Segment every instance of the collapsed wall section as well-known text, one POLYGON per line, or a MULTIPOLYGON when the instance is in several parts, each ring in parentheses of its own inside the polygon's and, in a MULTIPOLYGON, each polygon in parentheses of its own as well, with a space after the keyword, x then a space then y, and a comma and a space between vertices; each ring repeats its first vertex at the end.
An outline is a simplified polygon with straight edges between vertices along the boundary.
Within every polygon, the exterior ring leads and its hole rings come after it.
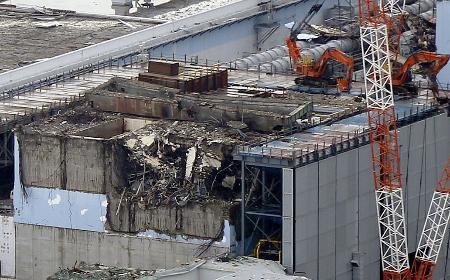
POLYGON ((178 234, 191 236, 199 238, 213 238, 218 240, 222 238, 224 227, 224 219, 228 219, 229 214, 228 212, 229 206, 223 205, 224 203, 217 202, 202 204, 194 204, 182 207, 178 206, 160 206, 148 209, 144 208, 141 203, 128 203, 122 202, 123 204, 119 206, 120 202, 120 197, 110 197, 109 203, 108 220, 109 221, 108 228, 113 231, 118 232, 144 232, 148 230, 155 230, 159 233, 175 236, 178 234))
POLYGON ((169 239, 181 235, 196 239, 220 241, 224 235, 225 221, 229 219, 235 189, 239 185, 235 172, 237 167, 232 164, 233 145, 239 140, 233 139, 240 134, 235 129, 219 128, 197 123, 125 118, 111 114, 96 112, 85 106, 81 106, 59 116, 37 122, 19 129, 16 133, 20 167, 20 183, 14 191, 16 216, 19 223, 104 232, 109 231, 138 234, 149 230, 159 234, 165 234, 169 239))

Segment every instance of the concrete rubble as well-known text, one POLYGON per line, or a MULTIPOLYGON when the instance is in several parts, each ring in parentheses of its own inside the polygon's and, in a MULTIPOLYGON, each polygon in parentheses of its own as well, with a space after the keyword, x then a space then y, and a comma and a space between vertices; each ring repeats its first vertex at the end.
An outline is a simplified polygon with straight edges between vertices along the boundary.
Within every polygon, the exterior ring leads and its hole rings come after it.
POLYGON ((105 266, 100 264, 90 265, 85 263, 81 263, 81 264, 70 269, 63 269, 54 275, 47 278, 47 280, 70 280, 93 279, 106 279, 123 280, 127 280, 138 279, 145 276, 150 276, 154 274, 154 271, 145 271, 137 269, 127 268, 121 268, 105 266))
MULTIPOLYGON (((104 219, 106 231, 140 234, 149 231, 171 236, 182 235, 203 239, 221 240, 227 223, 234 225, 238 224, 235 219, 241 182, 239 164, 232 158, 237 148, 276 139, 280 130, 296 128, 300 129, 363 110, 363 104, 352 97, 311 96, 260 88, 246 89, 245 85, 237 85, 209 90, 204 93, 185 93, 182 89, 128 79, 115 78, 86 94, 84 98, 61 110, 50 112, 51 117, 37 119, 30 124, 17 128, 17 133, 22 155, 22 180, 27 187, 54 188, 63 190, 107 195, 107 212, 104 219), (45 165, 41 164, 42 160, 49 162, 45 165)), ((182 77, 186 67, 173 68, 174 63, 170 62, 156 68, 167 75, 153 73, 159 77, 182 77)), ((208 78, 214 72, 201 70, 198 80, 208 83, 208 78)), ((243 73, 230 72, 230 80, 235 75, 241 77, 243 73)))
POLYGON ((223 230, 223 219, 228 219, 233 205, 233 200, 239 189, 239 166, 233 162, 233 151, 236 146, 271 137, 260 133, 240 129, 234 124, 219 126, 215 123, 178 121, 150 119, 123 118, 120 114, 97 111, 83 103, 49 118, 40 120, 18 129, 19 141, 23 155, 23 181, 28 186, 44 186, 107 194, 108 198, 108 227, 112 230, 122 232, 139 232, 151 229, 171 235, 182 234, 203 238, 220 238, 223 230), (64 167, 48 165, 48 172, 38 166, 47 149, 43 142, 49 144, 48 148, 59 146, 65 151, 58 149, 52 154, 64 162, 64 167), (114 176, 111 180, 102 179, 109 171, 103 167, 105 161, 111 161, 114 176), (73 145, 84 145, 87 152, 80 151, 77 155, 71 153, 73 145), (58 177, 47 178, 45 174, 58 172, 58 177), (82 163, 78 161, 82 158, 89 162, 84 169, 82 163), (81 183, 79 176, 85 177, 85 184, 81 183), (92 185, 91 180, 105 183, 92 185), (210 215, 208 225, 202 225, 210 215), (71 168, 72 164, 77 165, 76 171, 71 168), (66 187, 64 180, 73 187, 66 187))
POLYGON ((229 279, 242 280, 310 280, 302 276, 291 276, 287 275, 284 268, 277 262, 246 257, 231 258, 227 256, 218 257, 203 259, 197 259, 192 262, 173 269, 162 269, 150 271, 143 271, 138 269, 126 268, 121 268, 106 266, 100 264, 90 265, 83 263, 70 269, 62 269, 54 275, 48 278, 48 280, 67 280, 98 279, 131 280, 131 279, 148 280, 166 279, 169 280, 175 279, 198 280, 225 280, 229 279))

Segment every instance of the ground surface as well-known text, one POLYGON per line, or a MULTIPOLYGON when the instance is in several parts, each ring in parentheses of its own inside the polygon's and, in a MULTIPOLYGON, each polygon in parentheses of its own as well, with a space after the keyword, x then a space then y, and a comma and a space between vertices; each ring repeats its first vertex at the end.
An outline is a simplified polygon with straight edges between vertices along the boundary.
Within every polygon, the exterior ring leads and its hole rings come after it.
POLYGON ((132 22, 135 29, 129 27, 118 21, 102 20, 95 20, 77 17, 64 17, 55 21, 59 26, 48 28, 40 28, 40 24, 48 24, 50 21, 44 21, 41 16, 35 16, 28 14, 0 11, 0 73, 13 69, 30 62, 40 59, 48 58, 75 50, 149 27, 152 24, 138 23, 132 22))
MULTIPOLYGON (((149 27, 154 24, 135 22, 130 22, 131 27, 118 20, 104 20, 71 16, 49 18, 47 15, 15 12, 4 9, 0 6, 0 73, 8 71, 38 60, 49 58, 95 44, 149 27), (58 26, 43 28, 41 25, 55 24, 58 26)), ((174 0, 164 4, 149 8, 139 8, 137 12, 130 15, 132 16, 153 18, 170 21, 193 15, 228 4, 237 0, 174 0)))

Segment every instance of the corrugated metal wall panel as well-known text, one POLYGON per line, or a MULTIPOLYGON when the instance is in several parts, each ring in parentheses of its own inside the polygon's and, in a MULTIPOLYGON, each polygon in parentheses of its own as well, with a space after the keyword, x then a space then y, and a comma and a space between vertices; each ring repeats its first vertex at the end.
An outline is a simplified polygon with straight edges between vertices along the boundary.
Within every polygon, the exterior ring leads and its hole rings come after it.
MULTIPOLYGON (((312 279, 352 279, 352 253, 360 252, 363 256, 361 260, 363 279, 378 279, 380 272, 378 231, 371 168, 370 146, 366 145, 339 155, 296 169, 295 212, 295 272, 306 272, 312 279)), ((404 181, 406 201, 405 205, 408 221, 408 239, 410 252, 415 251, 418 236, 422 230, 423 222, 437 178, 450 153, 450 122, 445 113, 401 128, 399 135, 402 173, 404 181)), ((443 272, 448 248, 443 248, 441 258, 436 271, 436 279, 444 279, 443 272)))
POLYGON ((293 272, 294 256, 294 247, 293 249, 294 240, 293 217, 294 217, 293 196, 294 174, 294 169, 283 169, 282 174, 282 186, 283 190, 282 203, 282 264, 287 268, 288 272, 293 272))

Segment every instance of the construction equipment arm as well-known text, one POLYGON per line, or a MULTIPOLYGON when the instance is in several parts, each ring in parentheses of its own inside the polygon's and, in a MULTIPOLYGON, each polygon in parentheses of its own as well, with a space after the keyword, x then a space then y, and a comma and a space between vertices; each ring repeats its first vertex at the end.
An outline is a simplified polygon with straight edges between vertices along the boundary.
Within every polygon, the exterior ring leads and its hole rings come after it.
POLYGON ((286 42, 291 59, 294 67, 292 68, 296 69, 300 62, 301 58, 301 53, 300 55, 301 50, 298 47, 296 42, 297 38, 297 36, 305 27, 316 13, 321 9, 322 5, 323 4, 316 4, 311 7, 311 8, 303 20, 297 24, 294 25, 291 29, 290 35, 289 36, 286 40, 286 42))
POLYGON ((291 30, 290 37, 294 37, 294 41, 295 40, 297 35, 301 33, 301 32, 309 22, 315 14, 317 14, 321 8, 322 6, 322 4, 314 4, 310 9, 304 19, 300 22, 299 23, 294 25, 291 30))
POLYGON ((439 72, 449 61, 450 55, 437 54, 437 53, 425 51, 418 51, 407 58, 407 59, 400 69, 398 69, 397 73, 393 75, 392 80, 393 85, 403 85, 405 82, 408 75, 408 71, 415 65, 421 63, 432 63, 433 67, 429 69, 429 75, 434 78, 439 72))
POLYGON ((352 80, 353 70, 353 57, 349 56, 342 51, 334 48, 330 48, 325 51, 318 62, 316 63, 314 68, 310 71, 314 71, 311 76, 322 76, 326 69, 326 66, 329 60, 333 60, 338 62, 346 66, 347 70, 346 71, 346 75, 342 78, 337 79, 338 85, 340 91, 346 91, 348 90, 352 80))

